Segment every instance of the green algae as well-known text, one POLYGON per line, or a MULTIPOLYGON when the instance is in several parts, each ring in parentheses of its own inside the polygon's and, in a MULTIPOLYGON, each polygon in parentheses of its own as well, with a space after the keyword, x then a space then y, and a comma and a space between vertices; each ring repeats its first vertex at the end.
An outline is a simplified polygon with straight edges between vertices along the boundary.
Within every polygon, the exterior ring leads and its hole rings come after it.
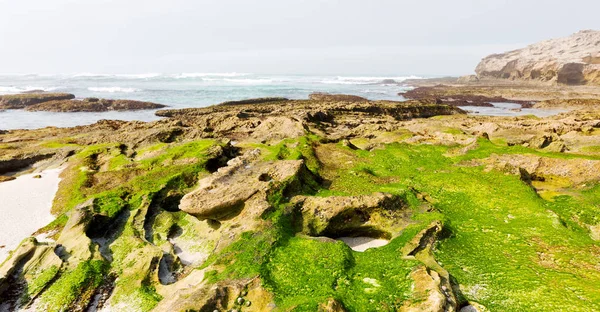
POLYGON ((50 267, 45 269, 39 274, 33 278, 31 283, 27 284, 27 290, 26 294, 27 298, 28 298, 41 292, 55 277, 59 271, 59 269, 55 264, 50 267))
MULTIPOLYGON (((340 242, 323 241, 297 235, 295 213, 287 203, 289 197, 282 186, 267 196, 273 208, 263 216, 268 225, 261 231, 245 233, 219 253, 213 254, 199 268, 219 268, 204 274, 208 283, 260 276, 266 289, 272 292, 279 307, 299 311, 315 311, 320 303, 332 297, 341 302, 350 311, 396 311, 412 297, 410 272, 421 262, 402 258, 401 248, 433 220, 443 220, 446 236, 435 245, 434 256, 460 286, 460 300, 479 302, 492 311, 591 311, 600 309, 600 296, 594 286, 600 284, 599 264, 600 244, 590 238, 588 225, 600 224, 599 212, 600 185, 592 184, 546 200, 517 176, 498 171, 461 165, 466 161, 498 155, 524 154, 564 159, 598 159, 593 156, 543 152, 519 146, 508 146, 480 138, 475 148, 462 155, 450 157, 448 151, 454 147, 393 143, 372 151, 354 150, 341 144, 327 144, 327 148, 341 152, 352 162, 337 169, 325 188, 312 179, 303 179, 294 194, 321 196, 370 194, 376 192, 385 192, 403 196, 413 211, 412 223, 385 246, 358 253, 340 242), (417 193, 427 197, 434 211, 422 212, 423 198, 417 198, 417 193)), ((157 144, 138 151, 137 160, 117 151, 118 146, 96 146, 85 149, 76 156, 85 170, 78 171, 71 189, 73 193, 62 212, 89 198, 95 198, 94 211, 113 219, 127 208, 134 215, 145 201, 164 206, 169 196, 185 193, 205 173, 206 151, 215 141, 203 140, 184 144, 157 144), (98 155, 108 155, 108 171, 119 180, 118 186, 103 190, 89 181, 102 176, 98 155)), ((252 144, 244 147, 261 149, 265 160, 304 159, 311 172, 318 173, 329 170, 317 158, 314 148, 318 141, 314 136, 282 141, 274 145, 252 144)), ((143 239, 142 230, 132 222, 126 224, 120 236, 111 246, 113 259, 110 270, 120 274, 136 265, 131 253, 149 246, 143 239)), ((115 293, 115 301, 134 300, 147 312, 161 299, 147 275, 140 272, 121 278, 118 284, 123 291, 115 293)), ((152 223, 154 245, 163 244, 174 225, 182 227, 185 238, 190 240, 199 235, 185 213, 160 210, 152 223)), ((57 300, 57 285, 72 291, 70 284, 80 285, 79 275, 95 276, 95 270, 78 268, 74 272, 64 273, 41 296, 50 307, 65 307, 73 303, 74 299, 57 300)))
POLYGON ((40 299, 42 305, 45 311, 66 311, 72 308, 75 303, 79 300, 83 302, 91 297, 94 291, 101 283, 108 269, 108 263, 100 260, 91 260, 82 262, 73 270, 61 273, 60 277, 43 292, 40 299))
MULTIPOLYGON (((457 165, 462 160, 485 157, 492 154, 509 154, 523 152, 523 148, 503 147, 480 141, 480 147, 464 156, 454 158, 444 157, 447 147, 439 146, 415 146, 404 144, 391 144, 384 149, 371 152, 355 151, 362 164, 339 174, 339 178, 333 182, 327 193, 355 194, 411 187, 427 193, 436 200, 435 206, 449 221, 446 226, 452 235, 439 243, 435 252, 436 258, 459 282, 466 298, 483 304, 493 310, 534 310, 559 311, 579 302, 575 310, 597 310, 600 303, 600 296, 592 287, 600 282, 600 273, 594 269, 598 264, 598 243, 592 241, 580 226, 576 229, 563 226, 552 209, 558 210, 562 220, 567 220, 579 215, 564 207, 586 212, 579 217, 590 223, 596 222, 598 207, 588 204, 587 209, 578 203, 561 201, 551 203, 540 198, 534 190, 515 176, 496 171, 486 172, 480 167, 465 167, 457 165), (559 280, 567 287, 560 287, 555 283, 559 280), (363 173, 366 165, 369 169, 370 174, 363 173), (577 263, 577 269, 568 263, 577 263)), ((545 153, 545 156, 571 158, 576 156, 545 153)))

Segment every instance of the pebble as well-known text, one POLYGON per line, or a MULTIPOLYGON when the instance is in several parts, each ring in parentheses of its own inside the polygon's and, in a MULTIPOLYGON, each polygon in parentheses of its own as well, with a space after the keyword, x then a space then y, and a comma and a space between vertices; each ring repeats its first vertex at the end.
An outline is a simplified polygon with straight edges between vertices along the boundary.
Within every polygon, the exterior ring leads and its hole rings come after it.
POLYGON ((238 297, 237 299, 237 303, 241 305, 242 304, 244 303, 244 299, 242 297, 238 297))

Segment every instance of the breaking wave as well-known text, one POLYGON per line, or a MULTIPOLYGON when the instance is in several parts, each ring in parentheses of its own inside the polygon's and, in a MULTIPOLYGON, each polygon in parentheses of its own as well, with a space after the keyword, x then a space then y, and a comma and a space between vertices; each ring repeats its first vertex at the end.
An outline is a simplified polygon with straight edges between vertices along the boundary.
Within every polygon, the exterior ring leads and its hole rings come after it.
POLYGON ((94 92, 99 92, 118 93, 131 93, 141 91, 141 90, 133 88, 115 87, 89 87, 88 90, 94 92))
POLYGON ((387 77, 361 77, 343 76, 339 76, 334 79, 330 79, 322 80, 321 83, 328 84, 341 84, 358 85, 381 84, 400 83, 408 79, 422 79, 422 77, 416 76, 409 76, 387 77))
POLYGON ((180 79, 198 78, 211 77, 237 77, 251 75, 247 73, 241 73, 232 72, 228 73, 184 73, 172 75, 167 75, 173 78, 180 79))
POLYGON ((38 90, 46 92, 53 91, 54 91, 60 88, 58 87, 44 87, 28 86, 24 87, 4 86, 0 86, 0 94, 14 94, 38 90))

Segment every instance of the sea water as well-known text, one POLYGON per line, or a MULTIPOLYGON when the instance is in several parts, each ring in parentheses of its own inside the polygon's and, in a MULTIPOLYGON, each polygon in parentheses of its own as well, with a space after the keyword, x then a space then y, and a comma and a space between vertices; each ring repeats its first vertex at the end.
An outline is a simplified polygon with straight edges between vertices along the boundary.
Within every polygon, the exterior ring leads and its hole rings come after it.
MULTIPOLYGON (((22 75, 0 75, 0 94, 13 94, 35 90, 72 93, 78 98, 91 97, 148 101, 167 105, 172 108, 204 107, 226 101, 263 97, 285 97, 291 99, 306 99, 312 92, 324 92, 357 95, 372 100, 406 100, 399 94, 412 88, 403 83, 407 79, 417 79, 421 77, 407 75, 385 76, 317 76, 295 75, 263 75, 244 73, 189 73, 167 74, 150 73, 146 74, 101 74, 82 73, 78 74, 43 75, 36 74, 22 75)), ((88 112, 70 113, 30 112, 22 110, 0 110, 0 130, 43 128, 48 126, 65 127, 91 124, 102 119, 153 121, 161 118, 154 115, 155 110, 92 113, 88 112)), ((537 114, 528 110, 517 113, 501 107, 500 110, 480 110, 479 114, 502 115, 537 114)))
MULTIPOLYGON (((240 73, 200 73, 119 75, 113 74, 92 74, 85 73, 66 75, 0 75, 0 94, 13 94, 35 90, 42 90, 48 92, 65 92, 74 94, 78 98, 91 97, 148 101, 167 105, 171 108, 203 107, 227 101, 263 97, 284 97, 292 99, 306 99, 312 92, 325 92, 358 95, 374 100, 404 100, 398 93, 411 89, 401 83, 408 78, 419 78, 414 76, 370 77, 360 76, 297 76, 263 75, 240 73)), ((21 110, 0 110, 0 129, 29 129, 50 126, 65 127, 90 124, 102 119, 112 119, 150 121, 158 119, 152 110, 119 112, 87 113, 67 113, 29 112, 21 110)))

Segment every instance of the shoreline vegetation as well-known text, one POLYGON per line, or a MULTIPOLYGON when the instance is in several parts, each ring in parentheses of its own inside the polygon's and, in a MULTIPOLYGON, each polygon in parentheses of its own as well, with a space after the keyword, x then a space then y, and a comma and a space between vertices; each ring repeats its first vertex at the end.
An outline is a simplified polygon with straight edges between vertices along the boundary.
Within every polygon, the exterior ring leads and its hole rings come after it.
POLYGON ((15 172, 27 173, 33 165, 39 171, 64 165, 51 209, 54 220, 33 234, 47 237, 46 241, 26 237, 0 266, 0 310, 63 311, 594 311, 600 310, 600 206, 600 87, 552 83, 552 76, 546 81, 532 83, 510 74, 506 80, 475 78, 419 80, 405 102, 373 101, 351 95, 317 93, 304 100, 270 98, 233 101, 204 108, 166 109, 155 112, 164 119, 152 122, 102 120, 89 126, 0 131, 0 180, 11 180, 15 172), (512 117, 468 115, 459 105, 480 106, 504 101, 542 109, 564 107, 569 111, 543 118, 531 115, 512 117))

